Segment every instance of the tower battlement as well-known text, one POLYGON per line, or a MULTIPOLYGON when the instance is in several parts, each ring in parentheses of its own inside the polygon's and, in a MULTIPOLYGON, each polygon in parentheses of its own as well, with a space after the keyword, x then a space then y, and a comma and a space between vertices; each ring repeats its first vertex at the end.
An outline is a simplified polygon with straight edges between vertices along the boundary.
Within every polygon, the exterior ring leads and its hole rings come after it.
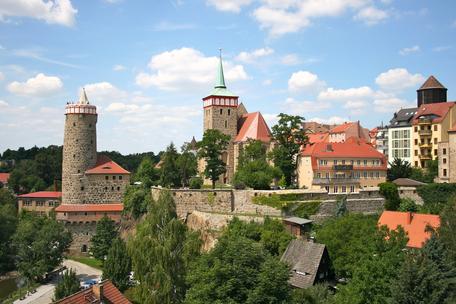
POLYGON ((96 107, 95 105, 85 104, 74 103, 70 103, 66 105, 65 110, 65 115, 70 114, 90 114, 95 115, 97 114, 96 107))

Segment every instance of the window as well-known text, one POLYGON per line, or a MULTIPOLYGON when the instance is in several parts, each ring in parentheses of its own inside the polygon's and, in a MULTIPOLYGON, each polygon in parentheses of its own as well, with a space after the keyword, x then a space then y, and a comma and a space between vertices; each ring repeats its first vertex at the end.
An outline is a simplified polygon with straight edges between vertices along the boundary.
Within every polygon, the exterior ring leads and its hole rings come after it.
POLYGON ((437 131, 438 130, 438 126, 436 125, 434 125, 434 131, 437 131))
POLYGON ((438 153, 437 149, 434 149, 434 155, 437 155, 438 153))
POLYGON ((76 123, 73 123, 73 127, 77 126, 76 125, 76 123))
POLYGON ((445 155, 446 155, 446 148, 443 148, 442 150, 442 154, 445 155))
POLYGON ((414 130, 416 133, 418 131, 418 127, 415 127, 414 130))
POLYGON ((447 175, 447 169, 443 169, 443 176, 446 177, 447 175))
POLYGON ((228 112, 228 116, 230 116, 231 112, 231 110, 229 109, 226 111, 228 112))
POLYGON ((380 178, 380 172, 376 172, 376 178, 380 178))
POLYGON ((37 207, 43 207, 44 206, 44 202, 40 201, 37 201, 36 204, 37 207))
POLYGON ((317 173, 316 176, 317 178, 321 178, 321 173, 317 173))
POLYGON ((369 173, 369 177, 372 178, 374 177, 374 173, 372 171, 369 173))
POLYGON ((225 125, 225 128, 227 128, 227 120, 225 120, 225 124, 224 122, 225 125))
POLYGON ((116 176, 114 174, 112 177, 113 180, 116 180, 116 176))
POLYGON ((338 186, 334 186, 334 190, 333 188, 334 192, 333 190, 334 193, 338 193, 338 186))
POLYGON ((118 185, 117 190, 120 191, 120 187, 118 185))
POLYGON ((418 161, 415 161, 415 167, 418 167, 418 161))
POLYGON ((367 163, 367 160, 364 160, 364 164, 366 167, 367 163))
POLYGON ((342 165, 345 165, 345 160, 342 160, 342 165))
POLYGON ((87 216, 87 212, 84 212, 84 215, 87 216))
POLYGON ((414 150, 414 155, 417 156, 418 156, 418 150, 414 150))
POLYGON ((354 186, 352 186, 354 185, 350 186, 350 192, 354 192, 354 186))
POLYGON ((326 173, 325 176, 328 180, 330 176, 329 173, 326 173))
POLYGON ((342 193, 346 193, 346 186, 342 186, 341 189, 342 187, 341 191, 342 193))
POLYGON ((415 145, 418 145, 418 139, 415 139, 415 145))
POLYGON ((434 144, 437 144, 437 138, 434 138, 434 144))
POLYGON ((118 178, 119 180, 123 180, 121 179, 124 177, 120 176, 118 178))
POLYGON ((363 172, 363 177, 366 178, 368 177, 368 172, 366 171, 363 172))
POLYGON ((54 201, 49 201, 48 204, 49 207, 53 207, 55 205, 54 201))
POLYGON ((334 160, 334 165, 337 165, 338 161, 339 160, 334 160))
POLYGON ((354 163, 353 159, 352 161, 351 159, 350 164, 353 165, 354 163))
POLYGON ((105 179, 108 180, 109 178, 109 176, 105 176, 105 179))
POLYGON ((83 190, 84 192, 84 187, 83 186, 80 188, 82 192, 83 190))
POLYGON ((445 163, 446 165, 446 158, 444 158, 442 160, 444 165, 445 163))
POLYGON ((114 186, 112 186, 111 188, 112 192, 114 190, 114 186))
POLYGON ((223 109, 220 109, 220 115, 224 114, 223 113, 223 109))
POLYGON ((359 160, 357 160, 357 165, 360 165, 361 163, 361 161, 359 160))
POLYGON ((325 186, 325 189, 328 193, 329 191, 329 186, 325 186))

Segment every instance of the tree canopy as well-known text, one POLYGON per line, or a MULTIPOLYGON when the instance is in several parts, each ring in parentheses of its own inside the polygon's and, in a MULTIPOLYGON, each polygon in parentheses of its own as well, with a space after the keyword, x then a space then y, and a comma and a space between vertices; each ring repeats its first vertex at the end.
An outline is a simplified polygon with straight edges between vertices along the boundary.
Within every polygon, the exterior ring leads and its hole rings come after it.
POLYGON ((91 246, 90 250, 95 258, 101 261, 104 261, 106 257, 114 239, 118 236, 118 232, 117 227, 115 221, 106 216, 104 216, 97 222, 96 227, 96 231, 91 240, 91 246))
POLYGON ((398 178, 409 178, 412 173, 412 169, 411 164, 407 161, 403 160, 399 158, 393 158, 395 159, 391 162, 390 163, 390 167, 387 171, 387 177, 389 181, 393 181, 398 178))
POLYGON ((76 276, 76 272, 72 269, 70 268, 69 270, 65 271, 59 282, 57 284, 54 291, 54 301, 56 301, 71 295, 79 291, 80 287, 80 283, 77 277, 76 276))
POLYGON ((108 252, 106 260, 103 267, 103 279, 110 279, 117 288, 122 292, 128 288, 130 284, 131 260, 130 256, 128 254, 126 246, 123 240, 117 237, 112 243, 112 245, 108 252))

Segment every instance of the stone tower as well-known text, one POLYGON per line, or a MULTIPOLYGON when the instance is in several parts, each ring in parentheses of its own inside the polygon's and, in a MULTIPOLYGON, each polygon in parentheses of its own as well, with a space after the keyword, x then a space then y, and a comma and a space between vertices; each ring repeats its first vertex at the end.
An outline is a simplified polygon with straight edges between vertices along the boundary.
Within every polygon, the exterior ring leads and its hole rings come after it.
POLYGON ((82 89, 79 101, 76 103, 69 103, 66 105, 65 112, 66 117, 65 122, 62 171, 62 204, 81 204, 85 203, 84 184, 83 180, 85 171, 95 166, 97 159, 97 142, 96 129, 97 117, 96 106, 89 104, 88 98, 84 89, 82 89))
POLYGON ((224 177, 222 177, 221 182, 227 183, 231 182, 234 172, 234 159, 233 142, 237 134, 238 128, 238 96, 231 92, 226 88, 223 70, 223 66, 221 54, 217 71, 216 82, 213 90, 209 94, 209 95, 203 98, 204 118, 204 131, 211 129, 216 129, 231 137, 230 144, 226 152, 223 156, 223 160, 227 165, 227 172, 224 177))
POLYGON ((447 90, 435 77, 431 75, 417 91, 417 104, 418 108, 421 104, 425 104, 438 103, 447 102, 447 90))

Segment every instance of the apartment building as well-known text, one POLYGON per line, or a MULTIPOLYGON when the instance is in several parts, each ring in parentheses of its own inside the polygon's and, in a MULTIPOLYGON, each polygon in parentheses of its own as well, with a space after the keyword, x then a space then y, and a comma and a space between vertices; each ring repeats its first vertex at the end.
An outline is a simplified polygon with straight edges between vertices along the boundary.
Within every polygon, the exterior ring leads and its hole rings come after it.
POLYGON ((416 115, 418 108, 407 108, 399 110, 395 113, 388 126, 388 151, 387 155, 388 159, 388 163, 392 162, 394 158, 398 158, 408 162, 412 164, 412 134, 413 130, 412 123, 413 117, 416 115))
POLYGON ((332 143, 322 142, 308 145, 304 147, 298 159, 298 184, 300 188, 315 189, 324 189, 329 193, 344 193, 357 192, 363 188, 379 186, 378 184, 386 181, 387 162, 385 156, 370 145, 364 141, 357 138, 349 138, 344 142, 332 143))
POLYGON ((40 215, 48 215, 56 207, 60 205, 61 201, 62 193, 58 191, 41 191, 20 195, 17 197, 18 203, 18 211, 26 210, 32 212, 34 212, 40 215))

